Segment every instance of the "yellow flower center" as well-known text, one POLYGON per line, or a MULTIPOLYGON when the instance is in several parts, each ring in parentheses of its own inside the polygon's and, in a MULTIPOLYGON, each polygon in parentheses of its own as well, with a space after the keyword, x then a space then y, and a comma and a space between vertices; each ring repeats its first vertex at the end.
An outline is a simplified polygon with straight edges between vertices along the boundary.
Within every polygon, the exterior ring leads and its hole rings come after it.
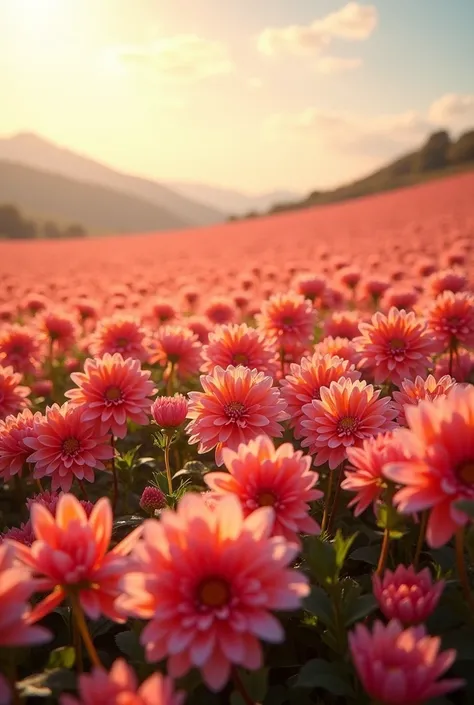
POLYGON ((201 584, 198 591, 198 595, 200 603, 209 607, 218 608, 228 604, 230 597, 230 590, 227 582, 220 578, 209 578, 201 584))
POLYGON ((228 417, 235 420, 239 419, 243 415, 245 411, 245 407, 243 403, 238 401, 232 401, 226 405, 225 410, 228 417))
POLYGON ((356 424, 356 420, 352 417, 343 417, 339 422, 339 430, 344 431, 349 431, 353 430, 356 424))
POLYGON ((236 353, 233 357, 233 361, 235 365, 247 365, 248 363, 248 358, 245 354, 241 353, 236 353))
POLYGON ((390 341, 390 348, 393 350, 399 351, 404 349, 405 347, 405 343, 402 339, 396 338, 395 338, 390 341))

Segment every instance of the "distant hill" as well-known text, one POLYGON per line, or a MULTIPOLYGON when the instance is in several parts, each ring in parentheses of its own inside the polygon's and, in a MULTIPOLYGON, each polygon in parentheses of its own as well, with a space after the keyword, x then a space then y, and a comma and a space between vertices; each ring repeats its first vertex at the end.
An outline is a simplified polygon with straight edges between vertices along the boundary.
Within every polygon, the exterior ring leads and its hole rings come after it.
MULTIPOLYGON (((159 183, 154 181, 121 173, 94 160, 57 145, 32 133, 21 133, 11 137, 0 139, 0 160, 5 160, 66 177, 75 181, 102 186, 117 192, 137 197, 155 208, 155 212, 162 210, 169 215, 169 222, 179 223, 180 227, 208 225, 224 221, 225 214, 215 209, 186 197, 159 183)), ((20 192, 18 206, 27 208, 20 192)), ((147 215, 143 214, 143 220, 147 221, 147 215)), ((138 230, 139 226, 133 226, 133 230, 138 230)), ((159 224, 158 228, 167 227, 159 224)))
MULTIPOLYGON (((447 131, 433 133, 419 149, 403 156, 366 177, 329 191, 315 191, 302 200, 296 201, 287 200, 276 205, 267 212, 275 213, 352 199, 405 186, 414 185, 431 179, 456 173, 463 170, 474 169, 474 129, 461 135, 457 141, 452 141, 447 131)), ((252 212, 248 217, 255 217, 252 212)))
POLYGON ((277 191, 255 195, 198 183, 176 182, 169 182, 170 188, 184 196, 209 205, 225 213, 241 215, 250 211, 262 212, 266 211, 278 203, 284 201, 294 201, 301 197, 300 193, 289 191, 277 191))
POLYGON ((183 228, 188 225, 173 213, 146 200, 95 184, 86 183, 4 160, 0 164, 0 203, 17 206, 24 212, 57 221, 78 222, 91 233, 132 233, 183 228))

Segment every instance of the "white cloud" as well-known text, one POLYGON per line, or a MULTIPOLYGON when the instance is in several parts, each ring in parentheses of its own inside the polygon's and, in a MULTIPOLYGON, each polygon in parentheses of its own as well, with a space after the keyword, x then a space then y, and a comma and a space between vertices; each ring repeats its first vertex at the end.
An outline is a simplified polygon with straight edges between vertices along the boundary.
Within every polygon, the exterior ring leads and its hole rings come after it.
POLYGON ((334 38, 340 38, 348 40, 365 40, 371 35, 377 26, 378 16, 376 7, 372 5, 361 5, 356 2, 350 2, 339 10, 313 22, 309 25, 292 25, 284 27, 264 29, 257 38, 257 45, 260 52, 269 56, 276 55, 290 54, 303 56, 308 55, 318 55, 329 45, 334 38))
POLYGON ((362 65, 362 59, 358 58, 346 58, 334 56, 324 56, 316 59, 315 69, 318 73, 326 75, 331 75, 354 70, 358 68, 362 65))
POLYGON ((227 47, 222 42, 204 39, 194 34, 182 34, 163 38, 146 45, 124 46, 117 47, 110 50, 115 58, 123 65, 144 65, 149 67, 160 76, 165 78, 189 80, 199 80, 210 76, 230 73, 234 69, 227 47))
POLYGON ((441 126, 451 127, 458 130, 474 126, 474 94, 460 94, 450 93, 442 96, 431 104, 429 111, 429 117, 432 122, 441 126))

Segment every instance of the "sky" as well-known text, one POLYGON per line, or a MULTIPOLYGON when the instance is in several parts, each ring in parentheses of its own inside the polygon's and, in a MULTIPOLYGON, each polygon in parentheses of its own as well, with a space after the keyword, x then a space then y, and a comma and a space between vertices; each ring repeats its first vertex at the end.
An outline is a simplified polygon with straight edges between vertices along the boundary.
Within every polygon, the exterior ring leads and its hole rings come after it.
POLYGON ((0 137, 30 131, 126 172, 161 180, 197 182, 255 193, 284 189, 303 192, 334 186, 362 175, 421 142, 430 132, 445 126, 455 135, 474 125, 474 0, 374 0, 370 3, 339 0, 0 0, 0 137))

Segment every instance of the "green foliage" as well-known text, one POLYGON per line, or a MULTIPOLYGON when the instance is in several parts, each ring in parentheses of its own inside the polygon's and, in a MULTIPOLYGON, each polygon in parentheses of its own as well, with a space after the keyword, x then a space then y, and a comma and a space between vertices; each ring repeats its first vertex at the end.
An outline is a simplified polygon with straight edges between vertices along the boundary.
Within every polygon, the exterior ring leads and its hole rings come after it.
POLYGON ((348 675, 343 666, 321 659, 312 659, 305 664, 299 672, 295 685, 296 688, 303 688, 310 689, 319 688, 337 696, 353 697, 354 693, 348 675))

